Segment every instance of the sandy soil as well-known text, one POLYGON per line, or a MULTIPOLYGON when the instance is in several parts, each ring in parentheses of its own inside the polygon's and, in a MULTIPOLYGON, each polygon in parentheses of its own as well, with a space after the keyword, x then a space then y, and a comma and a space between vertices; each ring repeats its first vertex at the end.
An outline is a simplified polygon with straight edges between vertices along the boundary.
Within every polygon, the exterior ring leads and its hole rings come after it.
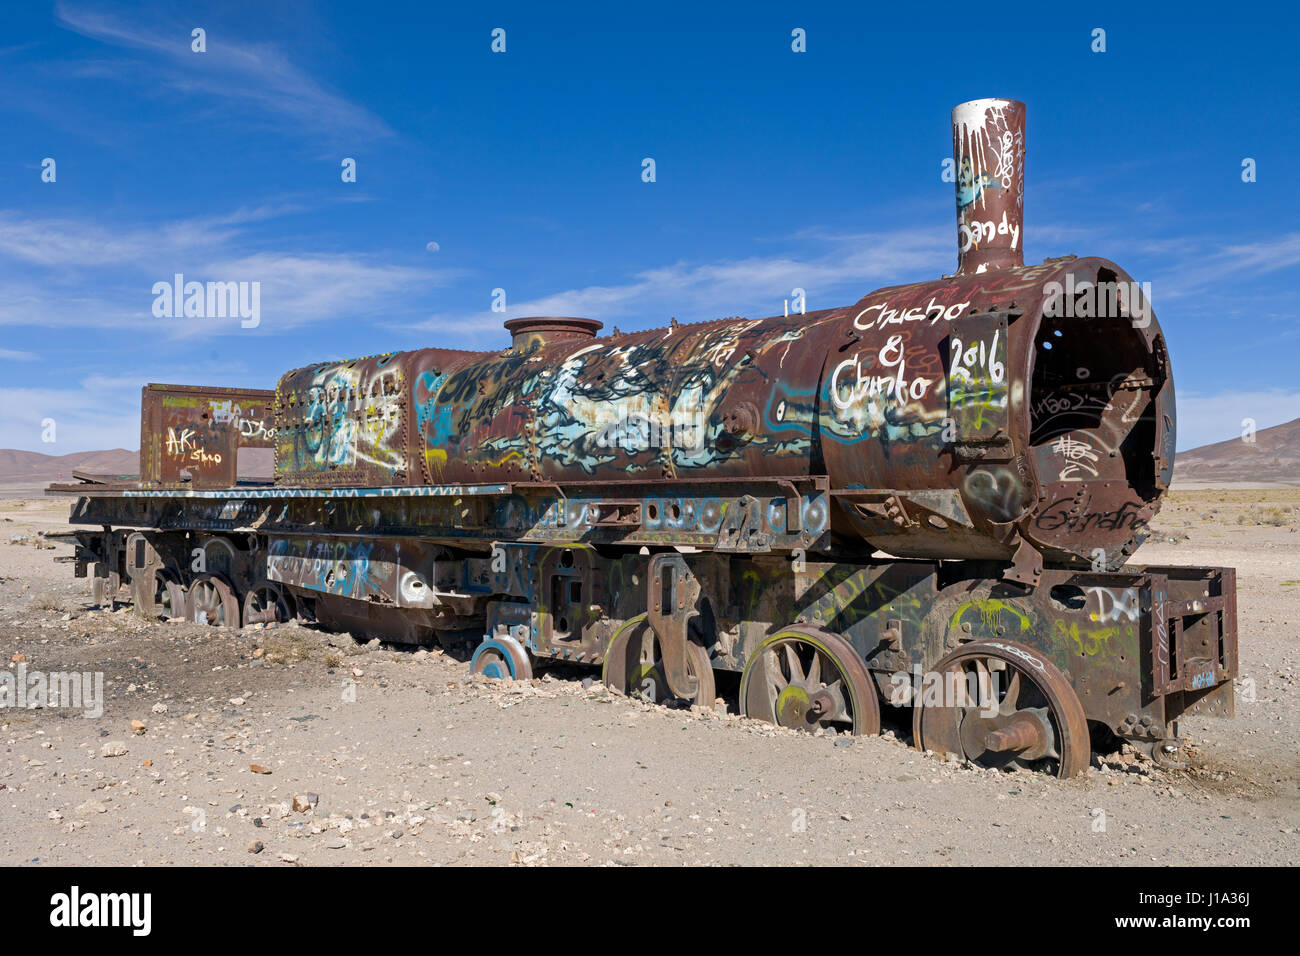
POLYGON ((471 679, 466 664, 438 651, 394 650, 296 626, 236 631, 140 620, 128 611, 92 610, 89 583, 52 559, 71 550, 8 541, 65 526, 67 501, 0 500, 0 656, 6 667, 103 673, 106 702, 98 719, 66 707, 0 711, 0 863, 129 864, 678 864, 1291 864, 1298 854, 1300 761, 1297 757, 1297 650, 1300 624, 1300 489, 1175 491, 1138 558, 1147 563, 1228 564, 1239 568, 1242 677, 1235 720, 1190 719, 1182 728, 1195 742, 1190 770, 1165 771, 1130 756, 1107 757, 1077 781, 969 769, 909 749, 904 721, 877 739, 799 736, 735 717, 735 684, 720 683, 728 714, 670 710, 608 695, 587 670, 558 668, 527 684, 471 679))

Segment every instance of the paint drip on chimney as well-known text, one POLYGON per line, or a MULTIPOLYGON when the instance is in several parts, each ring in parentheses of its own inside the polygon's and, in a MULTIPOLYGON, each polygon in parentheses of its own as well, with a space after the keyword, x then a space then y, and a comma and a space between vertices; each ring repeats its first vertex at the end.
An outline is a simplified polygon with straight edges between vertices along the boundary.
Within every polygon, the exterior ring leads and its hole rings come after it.
POLYGON ((956 193, 959 253, 959 273, 975 273, 1023 265, 1023 212, 1025 133, 1025 104, 1014 100, 987 98, 958 104, 952 111, 953 155, 956 165, 956 193))

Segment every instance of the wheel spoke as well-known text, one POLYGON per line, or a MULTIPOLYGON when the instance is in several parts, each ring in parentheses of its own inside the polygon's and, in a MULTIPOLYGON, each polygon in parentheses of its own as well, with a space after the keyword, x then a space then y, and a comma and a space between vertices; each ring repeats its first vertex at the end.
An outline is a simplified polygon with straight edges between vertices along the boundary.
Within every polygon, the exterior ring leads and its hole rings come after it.
POLYGON ((939 682, 938 693, 941 700, 955 708, 961 710, 968 709, 971 705, 968 688, 970 672, 963 667, 956 670, 949 669, 936 671, 939 682), (949 694, 950 687, 952 692, 950 701, 949 694))
POLYGON ((770 651, 763 654, 761 666, 765 667, 767 682, 771 684, 778 693, 787 686, 789 682, 783 673, 775 652, 770 651))
MULTIPOLYGON (((963 688, 969 701, 968 706, 979 710, 986 703, 981 699, 986 691, 992 687, 992 680, 989 668, 984 659, 978 658, 974 661, 975 684, 973 700, 970 686, 963 688)), ((987 703, 996 703, 996 701, 990 701, 987 703)))
POLYGON ((754 665, 766 673, 761 673, 755 678, 758 682, 751 698, 753 703, 752 711, 749 715, 758 719, 774 723, 776 722, 776 703, 780 693, 779 687, 771 677, 772 667, 765 655, 754 665))
POLYGON ((1013 669, 1011 678, 1007 686, 1006 692, 1002 702, 1003 712, 1010 713, 1016 711, 1021 689, 1021 675, 1018 669, 1013 669))
POLYGON ((807 687, 811 690, 815 690, 821 685, 821 655, 819 651, 814 650, 811 661, 806 680, 807 687))
POLYGON ((799 684, 803 684, 803 669, 798 657, 797 651, 794 642, 788 642, 783 645, 784 652, 789 669, 789 679, 791 683, 799 684))

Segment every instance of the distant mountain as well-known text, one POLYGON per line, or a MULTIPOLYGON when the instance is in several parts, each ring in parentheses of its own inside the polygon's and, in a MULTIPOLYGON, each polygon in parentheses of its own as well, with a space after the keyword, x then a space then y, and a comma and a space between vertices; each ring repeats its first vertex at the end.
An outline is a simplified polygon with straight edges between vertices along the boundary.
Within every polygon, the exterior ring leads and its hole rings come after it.
MULTIPOLYGON (((120 449, 81 452, 58 456, 10 449, 0 449, 0 483, 46 484, 58 481, 72 482, 74 470, 101 475, 135 475, 139 473, 139 452, 120 449)), ((268 477, 272 474, 274 453, 272 449, 243 449, 240 454, 240 475, 250 477, 268 477)))
POLYGON ((65 481, 71 481, 73 469, 99 474, 138 474, 138 452, 118 448, 105 451, 90 451, 57 456, 18 450, 0 449, 0 481, 57 481, 61 472, 65 481))
POLYGON ((1254 442, 1247 442, 1238 437, 1179 453, 1175 455, 1174 478, 1175 482, 1264 482, 1300 485, 1300 417, 1290 422, 1257 431, 1254 442))

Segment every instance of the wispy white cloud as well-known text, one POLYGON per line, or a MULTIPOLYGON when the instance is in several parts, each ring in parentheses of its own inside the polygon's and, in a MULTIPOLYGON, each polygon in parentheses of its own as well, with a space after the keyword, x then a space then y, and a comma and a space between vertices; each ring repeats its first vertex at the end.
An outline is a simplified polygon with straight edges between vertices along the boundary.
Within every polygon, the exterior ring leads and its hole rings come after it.
POLYGON ((144 261, 204 250, 215 250, 245 233, 248 225, 280 217, 309 208, 306 204, 288 202, 238 208, 228 213, 160 222, 144 226, 129 227, 116 223, 110 226, 87 218, 28 217, 12 211, 0 210, 0 256, 47 268, 78 269, 144 261))
POLYGON ((1169 300, 1194 295, 1227 279, 1231 279, 1238 283, 1242 280, 1300 266, 1300 231, 1272 238, 1246 243, 1204 245, 1185 247, 1185 253, 1178 263, 1165 272, 1156 274, 1152 279, 1154 300, 1169 300))
POLYGON ((0 47, 0 56, 8 56, 30 49, 36 48, 39 44, 35 42, 26 42, 28 43, 19 44, 6 47, 0 47))
POLYGON ((189 281, 260 282, 262 327, 276 332, 310 323, 389 313, 388 303, 398 303, 397 311, 411 312, 410 301, 467 273, 458 268, 416 268, 392 264, 373 255, 274 250, 243 253, 256 239, 247 231, 250 225, 297 210, 293 205, 248 207, 221 215, 163 222, 147 227, 107 227, 93 220, 28 217, 0 210, 0 325, 105 328, 146 327, 175 337, 208 334, 237 327, 238 319, 158 319, 152 314, 154 282, 171 282, 178 271, 189 281))
POLYGON ((409 299, 465 275, 465 270, 414 268, 390 264, 355 255, 262 253, 237 258, 214 261, 203 267, 206 275, 237 281, 258 281, 261 285, 261 303, 263 322, 277 331, 310 323, 349 317, 364 320, 385 310, 385 303, 398 302, 398 312, 410 310, 409 299))
POLYGON ((103 266, 142 261, 168 254, 217 247, 237 234, 230 218, 214 218, 167 223, 154 227, 132 229, 110 228, 93 221, 49 218, 26 218, 11 212, 0 211, 0 256, 46 268, 75 269, 90 266, 103 266))
POLYGON ((127 22, 98 8, 60 2, 55 11, 61 24, 82 35, 121 48, 145 53, 156 80, 172 89, 252 105, 269 116, 292 119, 316 136, 382 137, 393 133, 382 119, 323 84, 294 63, 275 44, 243 41, 229 34, 213 19, 207 27, 206 52, 199 54, 191 50, 190 33, 195 24, 164 10, 151 18, 155 23, 165 19, 170 26, 148 28, 127 22))

